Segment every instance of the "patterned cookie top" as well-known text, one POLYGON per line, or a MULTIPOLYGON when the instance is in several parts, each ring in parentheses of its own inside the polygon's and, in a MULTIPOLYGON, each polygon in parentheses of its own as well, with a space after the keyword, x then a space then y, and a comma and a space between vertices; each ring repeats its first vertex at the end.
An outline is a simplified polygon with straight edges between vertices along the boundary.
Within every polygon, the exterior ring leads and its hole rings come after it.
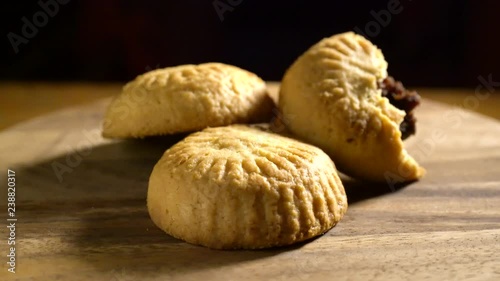
POLYGON ((151 176, 148 192, 148 209, 152 219, 157 225, 171 235, 189 242, 215 248, 235 249, 240 248, 263 248, 290 244, 310 238, 323 233, 335 225, 343 216, 347 209, 347 198, 342 184, 332 161, 321 149, 304 143, 255 128, 241 125, 234 125, 226 127, 209 128, 191 135, 167 150, 155 167, 151 176))
POLYGON ((106 114, 103 129, 103 136, 116 138, 153 136, 200 130, 210 126, 214 127, 238 123, 249 123, 267 121, 270 117, 273 104, 266 92, 266 83, 255 74, 234 66, 218 63, 207 63, 198 65, 184 65, 155 70, 139 76, 133 81, 125 85, 121 94, 111 103, 106 114))
POLYGON ((399 127, 405 116, 405 112, 394 107, 382 94, 377 82, 387 77, 387 64, 380 49, 361 36, 351 32, 347 32, 323 39, 300 56, 287 71, 283 79, 280 91, 279 106, 284 116, 289 119, 288 128, 299 137, 325 150, 329 154, 340 169, 350 175, 374 181, 385 181, 387 174, 396 174, 402 181, 419 179, 425 172, 404 149, 399 127))
POLYGON ((290 185, 299 184, 316 176, 327 167, 335 170, 333 162, 321 149, 295 140, 258 129, 241 125, 232 126, 206 129, 202 132, 194 133, 167 151, 162 161, 173 167, 172 173, 178 173, 180 177, 188 175, 198 179, 203 178, 209 181, 233 188, 248 188, 255 184, 269 187, 274 183, 281 183, 290 185))
POLYGON ((318 75, 317 79, 322 81, 321 86, 327 86, 329 90, 334 92, 339 91, 344 91, 349 94, 356 95, 366 95, 365 91, 371 91, 377 89, 376 81, 383 79, 387 76, 387 64, 381 51, 374 45, 363 37, 351 32, 349 32, 326 38, 322 40, 312 47, 304 54, 305 60, 309 60, 312 65, 320 71, 311 73, 311 75, 318 75))

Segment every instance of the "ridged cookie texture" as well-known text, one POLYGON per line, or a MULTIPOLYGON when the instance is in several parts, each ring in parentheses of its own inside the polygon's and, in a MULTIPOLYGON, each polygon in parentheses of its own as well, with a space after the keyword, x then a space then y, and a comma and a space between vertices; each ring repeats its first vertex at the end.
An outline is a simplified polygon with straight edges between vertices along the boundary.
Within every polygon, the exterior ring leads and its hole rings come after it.
POLYGON ((269 120, 272 114, 273 102, 267 94, 265 82, 256 75, 240 68, 220 63, 207 63, 198 65, 184 65, 155 70, 139 76, 133 81, 125 85, 122 92, 110 105, 106 113, 103 128, 103 136, 111 138, 145 137, 195 131, 210 127, 222 126, 237 123, 255 123, 269 120))
POLYGON ((406 181, 415 180, 423 176, 424 170, 404 149, 399 126, 406 114, 392 105, 382 95, 376 83, 387 77, 387 64, 381 51, 364 37, 349 32, 323 39, 300 56, 287 71, 282 81, 279 98, 279 107, 287 122, 288 129, 298 137, 321 148, 331 156, 338 169, 352 176, 372 181, 406 181))
POLYGON ((287 245, 308 239, 324 233, 340 221, 347 209, 347 197, 332 160, 323 151, 316 147, 288 138, 243 125, 234 125, 225 127, 211 128, 192 134, 166 151, 155 167, 150 177, 147 199, 148 208, 151 218, 156 225, 170 235, 191 243, 217 249, 255 249, 287 245))

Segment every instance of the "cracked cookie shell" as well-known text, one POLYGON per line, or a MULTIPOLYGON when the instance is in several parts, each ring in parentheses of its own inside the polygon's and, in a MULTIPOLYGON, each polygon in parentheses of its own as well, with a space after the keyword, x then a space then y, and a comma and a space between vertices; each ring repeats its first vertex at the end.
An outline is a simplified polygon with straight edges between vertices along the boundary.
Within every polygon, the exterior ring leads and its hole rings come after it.
POLYGON ((207 63, 198 65, 184 65, 155 70, 139 76, 133 81, 125 85, 121 94, 115 98, 108 108, 103 125, 103 137, 118 138, 141 137, 171 134, 201 130, 207 127, 215 127, 238 123, 257 123, 269 120, 272 114, 273 102, 267 94, 265 82, 256 75, 240 68, 220 63, 207 63))
POLYGON ((345 192, 334 165, 330 158, 319 148, 288 138, 243 125, 211 128, 192 134, 166 151, 154 168, 150 178, 147 199, 148 210, 151 218, 156 225, 170 235, 191 243, 217 249, 254 249, 288 245, 314 237, 327 231, 340 221, 347 209, 347 200, 345 192))
POLYGON ((287 71, 282 81, 279 97, 279 107, 283 115, 288 120, 287 128, 298 137, 321 148, 330 155, 339 170, 349 175, 371 181, 386 181, 399 182, 415 180, 423 176, 424 170, 404 149, 399 127, 405 116, 405 112, 391 105, 387 98, 383 97, 377 83, 387 77, 387 64, 381 51, 362 36, 349 32, 323 39, 300 56, 287 71))

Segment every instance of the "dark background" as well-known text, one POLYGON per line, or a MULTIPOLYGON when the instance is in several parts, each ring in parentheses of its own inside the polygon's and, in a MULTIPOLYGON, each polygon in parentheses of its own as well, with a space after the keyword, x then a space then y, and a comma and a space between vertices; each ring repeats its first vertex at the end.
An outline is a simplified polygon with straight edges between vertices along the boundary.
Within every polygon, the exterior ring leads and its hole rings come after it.
MULTIPOLYGON (((143 1, 81 1, 71 0, 66 4, 60 4, 53 0, 41 1, 57 3, 58 11, 25 42, 19 45, 17 55, 7 35, 11 32, 23 37, 24 16, 32 23, 34 14, 43 10, 37 1, 4 1, 1 5, 2 56, 0 60, 0 80, 102 81, 126 81, 147 70, 181 64, 217 61, 236 65, 254 72, 267 80, 280 80, 284 72, 297 56, 323 37, 357 28, 364 31, 371 21, 375 21, 373 14, 386 9, 390 0, 354 1, 277 1, 221 0, 215 1, 220 8, 225 4, 231 9, 224 12, 222 22, 215 8, 213 0, 143 1)), ((500 1, 483 1, 447 0, 441 1, 399 0, 403 11, 394 15, 379 29, 366 32, 370 40, 381 48, 389 64, 389 73, 410 86, 473 87, 479 84, 477 77, 491 75, 495 81, 500 80, 500 1)))

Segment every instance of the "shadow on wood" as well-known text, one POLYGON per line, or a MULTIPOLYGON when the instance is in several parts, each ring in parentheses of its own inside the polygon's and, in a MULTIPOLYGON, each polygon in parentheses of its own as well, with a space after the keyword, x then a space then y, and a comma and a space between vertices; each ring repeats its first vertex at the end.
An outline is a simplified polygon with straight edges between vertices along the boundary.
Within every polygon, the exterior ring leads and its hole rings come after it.
MULTIPOLYGON (((143 140, 123 141, 95 146, 89 152, 73 151, 68 154, 32 166, 19 169, 24 190, 19 197, 26 219, 23 219, 23 227, 27 230, 25 238, 50 237, 63 237, 64 246, 50 245, 64 250, 68 256, 78 251, 78 260, 113 280, 128 280, 131 276, 168 278, 202 270, 207 271, 230 264, 249 262, 256 259, 264 259, 299 248, 315 239, 289 247, 255 251, 218 251, 187 244, 166 234, 155 226, 150 219, 146 206, 147 183, 152 169, 165 150, 186 136, 178 136, 151 138, 143 140)), ((345 177, 344 181, 351 206, 359 201, 392 192, 387 186, 370 186, 345 177)), ((328 235, 339 235, 337 228, 328 235)))
POLYGON ((411 182, 401 183, 391 185, 385 182, 366 182, 355 179, 341 174, 340 176, 343 184, 346 191, 347 196, 349 205, 352 205, 364 200, 385 195, 397 192, 403 189, 407 186, 411 184, 411 182))
MULTIPOLYGON (((22 208, 24 239, 47 238, 47 250, 63 249, 62 256, 67 255, 73 256, 76 251, 80 260, 113 280, 124 280, 140 273, 137 277, 178 275, 195 270, 208 270, 224 265, 269 257, 301 246, 301 244, 290 247, 260 251, 218 251, 187 244, 166 234, 155 226, 150 219, 146 206, 147 183, 152 169, 165 150, 186 136, 185 135, 151 138, 140 140, 123 141, 95 146, 89 152, 73 151, 65 155, 27 167, 21 167, 17 169, 23 192, 19 192, 18 203, 22 208), (63 236, 63 245, 53 241, 63 236), (54 169, 55 164, 61 167, 54 169)), ((43 247, 31 252, 34 257, 42 251, 43 247)))

